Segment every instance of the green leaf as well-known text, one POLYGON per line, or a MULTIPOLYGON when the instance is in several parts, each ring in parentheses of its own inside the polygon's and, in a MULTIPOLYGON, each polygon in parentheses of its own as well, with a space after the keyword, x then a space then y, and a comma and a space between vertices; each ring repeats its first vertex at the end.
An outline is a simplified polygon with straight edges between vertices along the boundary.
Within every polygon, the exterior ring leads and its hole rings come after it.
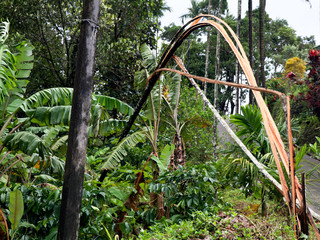
POLYGON ((14 230, 18 227, 19 224, 21 219, 24 212, 24 206, 22 194, 20 190, 16 189, 15 191, 10 192, 10 196, 9 209, 10 213, 9 216, 9 220, 11 224, 11 229, 14 230))
POLYGON ((20 53, 16 56, 16 65, 17 69, 16 78, 28 78, 30 75, 31 71, 33 67, 33 63, 34 57, 32 52, 34 48, 27 43, 26 42, 22 42, 17 48, 18 49, 20 53))
POLYGON ((175 148, 176 147, 172 144, 170 145, 166 145, 162 151, 160 155, 160 158, 156 157, 157 156, 152 155, 151 159, 155 161, 156 162, 158 166, 160 171, 164 171, 168 169, 167 168, 170 162, 170 157, 172 154, 175 148))
POLYGON ((119 224, 120 230, 125 234, 126 234, 130 233, 131 229, 130 224, 127 222, 123 222, 119 224))
POLYGON ((120 189, 116 187, 111 187, 109 190, 109 191, 112 195, 116 197, 120 200, 124 202, 128 197, 131 194, 128 194, 124 191, 123 191, 120 189))
POLYGON ((20 131, 22 132, 17 132, 9 135, 5 138, 3 143, 8 149, 13 150, 19 150, 31 156, 31 155, 37 151, 41 157, 43 157, 50 152, 50 149, 42 139, 36 135, 30 132, 24 131, 20 131))
POLYGON ((149 73, 153 72, 154 68, 155 68, 157 63, 156 60, 155 56, 153 55, 151 50, 149 46, 147 44, 143 44, 140 49, 143 61, 142 62, 143 66, 147 69, 149 73))
POLYGON ((35 225, 28 222, 20 222, 19 228, 20 227, 28 228, 33 227, 31 228, 37 229, 35 225))
POLYGON ((138 131, 128 136, 121 141, 111 152, 106 158, 104 163, 102 164, 101 169, 111 169, 116 167, 119 163, 127 154, 126 147, 132 148, 139 143, 145 141, 145 135, 142 131, 138 131))
POLYGON ((122 208, 123 206, 124 208, 124 204, 123 201, 121 201, 116 198, 112 198, 110 199, 111 203, 112 203, 117 206, 122 208))
POLYGON ((92 101, 92 105, 100 104, 101 105, 107 110, 111 110, 115 109, 122 114, 127 115, 132 115, 134 111, 134 110, 131 106, 124 102, 118 99, 112 97, 101 95, 94 95, 92 101))
POLYGON ((31 110, 34 109, 38 107, 51 106, 59 106, 63 105, 66 106, 70 106, 72 103, 73 88, 50 88, 50 89, 46 89, 38 92, 32 95, 24 101, 21 107, 21 108, 25 113, 27 110, 31 110))
POLYGON ((47 182, 51 182, 49 181, 54 182, 58 181, 54 178, 48 175, 44 174, 40 174, 34 177, 36 178, 47 181, 47 182))
POLYGON ((52 150, 57 150, 62 146, 66 144, 68 140, 68 135, 64 135, 66 136, 62 136, 62 137, 57 139, 51 147, 52 150))

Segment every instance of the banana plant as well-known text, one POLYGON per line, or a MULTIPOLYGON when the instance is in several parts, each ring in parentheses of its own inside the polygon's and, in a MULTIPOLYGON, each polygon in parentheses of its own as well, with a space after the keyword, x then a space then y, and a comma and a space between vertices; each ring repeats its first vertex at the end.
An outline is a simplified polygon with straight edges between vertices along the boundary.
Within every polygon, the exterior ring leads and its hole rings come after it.
POLYGON ((185 151, 185 147, 182 135, 182 131, 184 127, 186 127, 189 121, 185 121, 181 122, 178 117, 178 110, 180 97, 181 85, 181 76, 175 73, 170 79, 164 88, 162 96, 164 100, 165 106, 164 112, 168 118, 164 118, 164 121, 171 127, 172 127, 175 133, 173 140, 175 147, 174 153, 171 157, 170 162, 170 169, 175 170, 179 164, 184 167, 186 158, 185 151))
MULTIPOLYGON (((53 88, 39 91, 23 101, 13 114, 19 114, 23 118, 16 118, 14 122, 16 124, 9 133, 4 136, 2 144, 9 151, 21 151, 25 154, 24 159, 30 161, 25 161, 31 166, 50 168, 55 172, 62 176, 64 168, 63 167, 64 163, 63 159, 65 155, 69 127, 71 108, 73 90, 70 88, 53 88)), ((133 109, 127 104, 117 99, 111 97, 100 95, 93 95, 89 133, 89 137, 107 136, 113 133, 121 131, 126 125, 126 117, 132 113, 133 109), (122 116, 122 119, 111 119, 108 112, 116 108, 118 112, 122 116)))
MULTIPOLYGON (((25 91, 33 64, 32 46, 26 42, 22 42, 14 48, 14 53, 11 52, 9 46, 5 44, 9 30, 9 23, 5 22, 0 25, 0 112, 1 116, 0 125, 0 163, 2 164, 0 168, 0 178, 15 165, 21 165, 36 166, 37 168, 50 167, 54 169, 62 175, 64 162, 62 158, 67 143, 71 109, 73 89, 69 88, 53 88, 40 91, 27 98, 24 97, 25 91)), ((93 137, 102 136, 107 136, 114 133, 119 132, 126 126, 126 118, 132 114, 133 110, 129 105, 117 99, 111 97, 100 95, 93 95, 92 103, 89 136, 93 137), (114 109, 118 111, 119 118, 115 119, 111 119, 108 112, 114 109)))
MULTIPOLYGON (((151 145, 153 154, 156 158, 160 156, 160 152, 158 148, 158 136, 160 124, 161 116, 162 104, 162 100, 163 82, 165 78, 161 77, 158 87, 154 89, 151 93, 143 111, 140 114, 140 121, 135 124, 136 128, 135 132, 125 138, 116 146, 113 149, 110 153, 104 160, 104 162, 101 166, 102 169, 112 169, 116 167, 124 158, 127 154, 126 147, 132 148, 139 143, 143 142, 147 139, 151 145)), ((141 48, 142 61, 143 69, 135 74, 135 87, 139 90, 143 89, 146 85, 146 81, 154 69, 156 65, 156 59, 153 55, 149 47, 145 43, 141 48)))
MULTIPOLYGON (((174 149, 174 145, 166 145, 160 151, 158 142, 159 130, 161 122, 161 115, 163 108, 163 93, 165 77, 161 76, 157 86, 150 94, 143 110, 140 114, 140 118, 135 124, 136 130, 119 142, 106 157, 104 162, 101 167, 103 169, 110 169, 114 168, 124 159, 127 154, 126 148, 133 148, 137 144, 146 140, 146 138, 152 147, 152 152, 145 165, 150 161, 154 180, 158 178, 160 171, 167 170, 169 163, 170 155, 172 155, 174 149)), ((143 89, 147 83, 147 80, 155 68, 157 62, 150 49, 145 43, 141 48, 142 61, 143 69, 135 74, 135 87, 139 90, 143 89)), ((137 192, 138 193, 132 193, 128 199, 131 203, 131 209, 136 209, 135 205, 139 201, 139 197, 143 195, 143 190, 138 186, 143 177, 144 167, 137 176, 135 187, 137 192)), ((163 198, 161 195, 154 193, 150 193, 150 202, 152 206, 156 206, 157 210, 157 218, 164 216, 165 212, 163 205, 163 198)), ((103 181, 103 177, 99 179, 103 181)))
POLYGON ((10 230, 9 228, 6 220, 2 210, 0 210, 1 215, 3 220, 3 225, 5 226, 0 226, 5 228, 7 236, 7 239, 9 240, 9 232, 11 236, 11 240, 13 240, 16 233, 19 228, 24 227, 26 228, 31 227, 35 229, 37 227, 30 223, 23 221, 22 223, 21 219, 23 215, 24 211, 24 203, 22 194, 20 190, 19 189, 15 189, 15 190, 10 192, 9 206, 9 212, 8 219, 11 224, 10 225, 10 230))

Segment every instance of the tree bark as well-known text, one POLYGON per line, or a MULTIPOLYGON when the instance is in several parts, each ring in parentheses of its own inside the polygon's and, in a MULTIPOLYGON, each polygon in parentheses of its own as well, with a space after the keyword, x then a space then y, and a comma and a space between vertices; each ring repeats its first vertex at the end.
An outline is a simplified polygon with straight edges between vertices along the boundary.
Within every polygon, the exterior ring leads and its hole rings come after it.
POLYGON ((260 0, 259 13, 259 41, 260 63, 260 80, 258 85, 262 87, 265 87, 265 72, 264 68, 265 62, 265 51, 264 36, 264 32, 265 14, 265 1, 267 0, 260 0))
POLYGON ((98 19, 100 7, 100 0, 84 0, 83 5, 83 10, 80 34, 79 49, 75 79, 73 99, 70 125, 68 146, 65 170, 62 198, 59 223, 58 239, 69 240, 73 240, 78 239, 78 234, 79 228, 84 175, 87 145, 91 103, 93 81, 94 69, 94 61, 96 46, 96 36, 98 24, 98 19))
MULTIPOLYGON (((253 17, 252 6, 252 0, 248 0, 248 13, 249 23, 248 28, 249 46, 249 60, 251 68, 253 69, 253 36, 252 31, 253 27, 252 22, 253 17)), ((253 92, 251 91, 249 91, 249 103, 252 104, 253 104, 253 92)))
MULTIPOLYGON (((215 79, 218 80, 220 79, 220 73, 219 75, 220 69, 220 48, 221 36, 220 32, 217 32, 216 54, 215 75, 215 79)), ((212 140, 213 148, 213 156, 216 157, 217 140, 217 127, 218 123, 216 120, 216 118, 214 118, 213 129, 213 136, 212 140)), ((214 106, 217 107, 218 91, 218 86, 219 85, 215 84, 214 89, 214 106)), ((222 0, 219 0, 219 4, 217 16, 218 17, 220 18, 222 7, 222 0)))
MULTIPOLYGON (((210 48, 210 35, 211 27, 207 27, 207 38, 206 49, 206 53, 205 70, 205 77, 208 77, 209 60, 210 48)), ((212 0, 209 0, 208 11, 209 16, 211 13, 212 4, 212 0)), ((204 94, 207 95, 207 84, 205 81, 204 86, 204 94)), ((205 111, 205 102, 203 107, 204 109, 205 111)))
MULTIPOLYGON (((236 33, 238 37, 239 39, 240 37, 240 31, 241 13, 241 8, 242 0, 238 0, 238 11, 237 24, 236 33)), ((239 113, 240 111, 240 100, 239 102, 240 95, 239 97, 240 93, 239 88, 236 88, 236 113, 239 113)), ((239 83, 240 71, 239 72, 240 67, 238 61, 239 60, 236 60, 235 69, 235 73, 236 83, 239 83)))

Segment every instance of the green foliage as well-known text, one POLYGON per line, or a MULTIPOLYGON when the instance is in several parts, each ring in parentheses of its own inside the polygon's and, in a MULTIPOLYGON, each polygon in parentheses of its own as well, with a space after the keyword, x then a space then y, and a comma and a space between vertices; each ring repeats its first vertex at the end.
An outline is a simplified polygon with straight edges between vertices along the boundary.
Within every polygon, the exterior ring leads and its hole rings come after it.
POLYGON ((173 224, 167 223, 158 223, 150 227, 149 231, 144 231, 140 234, 138 239, 146 240, 153 239, 163 240, 168 239, 177 240, 184 239, 186 240, 191 238, 202 237, 206 235, 210 232, 206 229, 201 229, 200 226, 195 226, 195 223, 192 221, 181 221, 181 222, 173 224))
POLYGON ((201 163, 212 160, 212 122, 213 116, 212 112, 203 110, 203 102, 199 99, 197 99, 195 90, 186 86, 182 86, 181 93, 180 102, 178 110, 180 120, 179 121, 185 124, 181 131, 181 135, 185 141, 186 153, 187 162, 196 163, 201 163))
MULTIPOLYGON (((0 102, 0 112, 2 116, 1 127, 1 148, 4 164, 1 169, 1 177, 12 168, 20 171, 25 172, 27 167, 34 167, 47 173, 56 174, 57 177, 61 177, 63 173, 64 165, 63 159, 65 158, 68 129, 70 120, 73 89, 69 88, 52 88, 39 91, 27 98, 24 97, 25 92, 25 88, 28 82, 25 78, 29 77, 33 64, 32 65, 33 57, 32 52, 33 48, 28 43, 23 42, 17 45, 15 55, 6 50, 1 63, 3 78, 0 82, 2 83, 8 80, 11 85, 6 84, 1 86, 2 99, 0 102), (18 154, 13 156, 10 151, 18 154)), ((93 95, 92 100, 92 117, 90 121, 90 136, 107 136, 120 131, 126 124, 125 118, 129 115, 133 113, 133 109, 127 104, 117 99, 111 97, 100 95, 93 95), (110 120, 109 112, 112 112, 119 119, 110 120)), ((8 31, 8 24, 5 22, 2 33, 2 40, 6 39, 5 35, 8 31)), ((2 42, 1 47, 9 48, 2 42)), ((30 178, 24 173, 25 180, 30 178)), ((10 178, 8 173, 8 182, 10 182, 10 178)))
POLYGON ((31 156, 32 154, 37 152, 41 157, 45 157, 45 155, 49 154, 50 150, 49 148, 41 138, 36 135, 29 132, 24 131, 20 131, 9 135, 4 139, 3 145, 9 149, 23 152, 26 154, 31 156))
POLYGON ((249 149, 253 152, 258 152, 263 155, 270 152, 270 148, 268 144, 268 139, 264 130, 262 120, 262 116, 258 107, 254 106, 247 105, 247 106, 241 108, 242 114, 235 114, 230 117, 230 122, 236 125, 239 129, 237 132, 237 136, 242 138, 244 140, 244 144, 248 146, 249 149))
POLYGON ((28 222, 22 222, 21 219, 24 213, 24 206, 23 197, 21 192, 19 189, 15 189, 9 193, 9 204, 8 206, 9 210, 9 214, 8 218, 11 224, 10 233, 11 231, 11 239, 14 239, 15 234, 16 234, 21 227, 27 228, 31 227, 35 229, 36 227, 28 222))
POLYGON ((311 117, 300 120, 302 122, 300 123, 301 129, 297 136, 297 142, 299 145, 308 144, 312 144, 316 142, 316 137, 319 136, 320 122, 320 121, 316 116, 312 116, 314 117, 311 117))
POLYGON ((105 161, 100 168, 105 169, 112 169, 116 167, 123 158, 127 155, 127 151, 126 149, 127 147, 132 148, 138 144, 138 143, 146 141, 145 140, 145 134, 141 131, 137 131, 126 137, 115 147, 105 159, 105 161))
POLYGON ((318 141, 313 144, 309 144, 309 148, 312 152, 314 155, 314 157, 320 160, 320 137, 316 137, 317 140, 318 141))
POLYGON ((24 211, 24 206, 23 199, 21 191, 17 189, 18 190, 12 191, 10 193, 10 198, 9 207, 10 215, 9 213, 9 218, 11 225, 11 229, 14 230, 18 227, 19 224, 24 211))
POLYGON ((220 204, 217 191, 219 184, 217 180, 218 174, 214 165, 209 163, 195 166, 192 166, 185 168, 180 167, 177 171, 166 171, 161 174, 160 175, 158 180, 150 185, 150 191, 159 193, 163 191, 165 205, 170 212, 170 216, 177 218, 190 218, 193 212, 197 210, 204 211, 212 207, 220 204))
POLYGON ((192 214, 192 220, 185 220, 178 223, 172 223, 169 221, 157 223, 151 227, 146 231, 141 232, 138 238, 142 240, 163 239, 171 239, 175 240, 186 239, 254 239, 285 239, 289 240, 294 238, 294 231, 282 221, 287 219, 282 216, 280 221, 274 216, 270 217, 266 220, 262 219, 257 220, 257 216, 251 217, 246 217, 232 210, 230 211, 222 211, 218 213, 214 212, 205 212, 197 211, 192 214), (259 220, 264 223, 260 225, 259 220))
MULTIPOLYGON (((61 182, 46 176, 38 176, 33 182, 33 184, 21 185, 23 186, 16 185, 15 188, 19 189, 20 195, 17 199, 24 209, 23 216, 21 213, 21 206, 19 206, 20 215, 22 219, 15 232, 16 239, 52 240, 57 238, 58 225, 60 210, 60 204, 62 191, 61 182), (23 195, 24 203, 20 201, 23 195)), ((107 235, 101 224, 105 226, 111 235, 115 235, 113 230, 117 213, 121 209, 125 209, 124 202, 133 190, 133 188, 129 181, 119 178, 122 180, 118 182, 109 179, 100 189, 97 185, 97 182, 89 180, 84 182, 83 198, 81 210, 81 214, 79 238, 82 239, 86 238, 93 239, 106 239, 107 235)), ((2 207, 9 204, 10 215, 15 213, 11 206, 13 202, 9 188, 2 185, 0 189, 0 200, 2 207)))
MULTIPOLYGON (((246 196, 253 194, 261 199, 261 205, 264 205, 266 198, 271 197, 280 197, 275 188, 271 183, 262 177, 257 168, 247 157, 238 146, 230 146, 232 147, 224 152, 227 153, 223 159, 226 163, 224 169, 226 177, 234 187, 240 187, 246 194, 246 196)), ((230 118, 230 122, 234 124, 237 129, 237 135, 256 158, 256 159, 262 163, 272 176, 278 179, 278 175, 275 169, 274 158, 271 151, 268 139, 263 126, 262 117, 259 109, 255 106, 253 107, 249 105, 241 108, 242 115, 238 114, 232 115, 230 118)))
POLYGON ((175 148, 176 147, 172 144, 170 145, 166 145, 162 151, 161 152, 160 157, 152 156, 151 155, 151 159, 155 161, 156 162, 158 166, 160 171, 166 171, 168 167, 170 160, 170 158, 175 148))

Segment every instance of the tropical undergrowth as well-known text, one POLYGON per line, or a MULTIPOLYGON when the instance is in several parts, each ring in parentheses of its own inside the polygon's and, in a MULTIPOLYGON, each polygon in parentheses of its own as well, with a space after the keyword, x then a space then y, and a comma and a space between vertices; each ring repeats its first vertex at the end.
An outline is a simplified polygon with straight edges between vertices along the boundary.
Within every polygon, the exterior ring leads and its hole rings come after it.
MULTIPOLYGON (((175 74, 163 74, 127 137, 120 141, 120 136, 134 109, 120 100, 102 95, 93 95, 89 131, 89 136, 79 235, 79 239, 113 239, 117 236, 123 239, 215 239, 219 238, 234 239, 292 239, 291 223, 285 211, 280 211, 277 206, 283 209, 282 201, 273 186, 259 174, 258 170, 246 157, 238 147, 232 146, 218 157, 213 157, 211 123, 214 116, 203 109, 203 102, 198 99, 194 91, 187 86, 180 85, 187 80, 175 74), (277 222, 274 213, 285 217, 277 222), (228 185, 239 190, 230 190, 228 185), (244 201, 247 196, 249 202, 244 201)), ((5 235, 7 226, 11 239, 57 239, 63 177, 70 116, 72 89, 66 88, 47 89, 36 93, 28 98, 24 97, 26 82, 19 74, 19 60, 32 61, 32 46, 25 45, 15 56, 7 51, 5 62, 11 63, 4 66, 7 86, 2 86, 2 93, 0 97, 0 112, 3 117, 1 124, 0 154, 1 158, 0 183, 0 202, 2 211, 0 236, 5 235), (6 225, 4 218, 9 220, 6 225)), ((242 109, 243 115, 234 115, 230 120, 239 127, 238 135, 261 163, 265 165, 269 172, 276 176, 273 160, 258 109, 247 106, 242 109)), ((138 72, 136 77, 144 89, 148 77, 155 67, 156 60, 151 51, 144 45, 142 51, 144 69, 138 72)), ((28 68, 22 76, 27 77, 32 67, 30 63, 28 68)), ((318 145, 312 145, 315 153, 319 155, 318 145)))
POLYGON ((192 213, 191 218, 184 220, 179 223, 174 223, 170 221, 159 222, 140 234, 138 239, 148 240, 155 239, 243 239, 294 239, 294 232, 290 225, 291 221, 284 202, 268 201, 269 208, 267 216, 263 217, 258 213, 260 206, 259 200, 252 196, 248 197, 239 189, 230 188, 224 190, 224 201, 228 203, 228 207, 217 208, 213 207, 204 211, 196 211, 192 213))

